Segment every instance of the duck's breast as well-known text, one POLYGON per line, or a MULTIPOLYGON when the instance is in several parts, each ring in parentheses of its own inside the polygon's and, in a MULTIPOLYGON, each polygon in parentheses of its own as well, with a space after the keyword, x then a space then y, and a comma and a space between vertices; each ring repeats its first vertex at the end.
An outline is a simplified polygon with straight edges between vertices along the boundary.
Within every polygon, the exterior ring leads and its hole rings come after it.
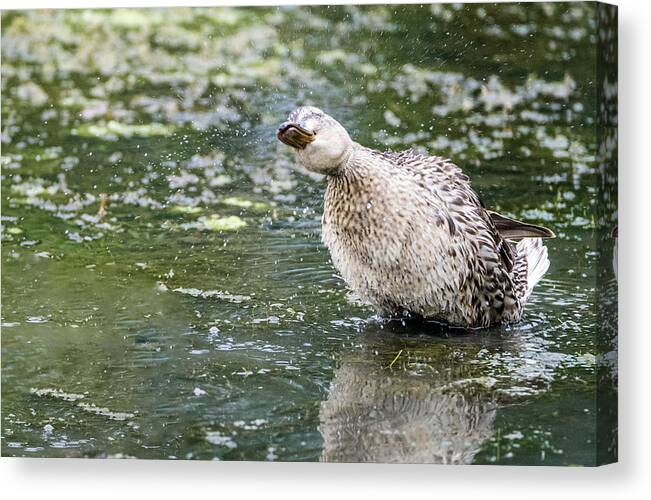
POLYGON ((458 291, 463 275, 462 265, 464 252, 453 234, 444 206, 439 198, 414 181, 410 176, 397 174, 386 176, 381 173, 364 179, 362 187, 349 179, 339 179, 329 183, 325 197, 322 238, 331 253, 333 263, 350 287, 359 295, 381 309, 407 309, 430 316, 438 310, 448 309, 458 291))

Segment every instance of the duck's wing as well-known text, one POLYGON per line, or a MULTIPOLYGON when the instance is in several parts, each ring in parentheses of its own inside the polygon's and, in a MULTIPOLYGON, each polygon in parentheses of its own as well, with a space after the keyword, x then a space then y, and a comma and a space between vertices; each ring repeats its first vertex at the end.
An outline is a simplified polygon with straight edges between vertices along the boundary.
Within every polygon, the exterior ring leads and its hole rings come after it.
POLYGON ((426 182, 432 186, 441 187, 442 197, 456 204, 464 204, 468 207, 481 207, 503 239, 539 238, 555 238, 554 232, 547 228, 513 219, 491 210, 487 210, 471 186, 469 177, 456 165, 446 158, 431 156, 425 156, 410 150, 403 152, 385 152, 381 154, 399 167, 415 171, 425 178, 426 182))
POLYGON ((498 231, 492 218, 484 206, 476 192, 472 189, 469 177, 456 165, 446 158, 434 156, 425 156, 412 151, 399 152, 389 152, 380 153, 383 157, 391 161, 397 168, 406 169, 419 179, 423 186, 444 201, 447 206, 447 215, 451 233, 454 233, 456 227, 462 228, 465 232, 473 234, 476 241, 484 243, 492 248, 496 256, 509 272, 513 269, 515 258, 513 245, 498 231))
POLYGON ((546 249, 539 238, 554 237, 554 233, 546 228, 518 221, 486 209, 471 186, 469 177, 457 166, 448 159, 434 156, 424 156, 411 151, 401 153, 383 152, 383 156, 398 168, 405 169, 412 173, 421 185, 442 200, 446 207, 446 216, 450 222, 450 232, 453 236, 453 226, 459 229, 477 250, 476 255, 480 255, 488 271, 484 277, 483 290, 488 297, 493 296, 496 289, 503 289, 505 295, 500 299, 504 305, 510 296, 512 301, 526 301, 534 285, 538 282, 549 266, 546 249), (512 290, 502 288, 505 282, 504 271, 508 273, 513 286, 512 290), (502 266, 490 265, 501 261, 502 266), (513 239, 524 239, 516 244, 513 239))
POLYGON ((469 177, 456 165, 447 158, 421 155, 413 151, 385 152, 380 154, 399 168, 407 169, 422 180, 424 186, 433 191, 447 204, 452 225, 460 225, 470 232, 482 232, 484 238, 490 240, 506 269, 512 270, 515 260, 515 247, 510 241, 525 238, 555 237, 554 233, 549 229, 516 220, 486 209, 471 185, 469 177))
POLYGON ((547 228, 540 226, 527 223, 510 218, 493 211, 487 210, 492 221, 498 231, 503 238, 510 239, 535 238, 555 238, 554 232, 547 228))
POLYGON ((435 188, 445 200, 470 207, 483 207, 482 203, 470 184, 470 178, 455 164, 450 160, 443 157, 423 155, 411 150, 400 152, 387 151, 378 154, 390 161, 399 168, 405 169, 420 177, 425 185, 430 188, 435 188))

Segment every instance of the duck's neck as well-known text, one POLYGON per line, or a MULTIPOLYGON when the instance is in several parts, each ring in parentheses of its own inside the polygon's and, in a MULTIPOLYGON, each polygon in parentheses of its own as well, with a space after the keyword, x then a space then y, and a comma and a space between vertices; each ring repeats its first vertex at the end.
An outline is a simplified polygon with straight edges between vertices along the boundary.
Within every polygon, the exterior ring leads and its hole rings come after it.
POLYGON ((327 174, 328 178, 332 178, 335 182, 339 179, 347 179, 349 182, 358 181, 364 182, 364 179, 368 178, 375 166, 372 160, 372 150, 369 149, 357 143, 353 143, 353 145, 346 154, 342 162, 332 172, 327 174))
POLYGON ((321 172, 325 175, 327 179, 332 178, 340 177, 347 174, 352 168, 352 164, 357 150, 362 147, 357 143, 353 142, 351 147, 341 155, 340 159, 337 164, 333 166, 329 169, 321 172))
POLYGON ((329 175, 327 179, 328 185, 325 196, 325 206, 326 218, 341 227, 366 227, 370 224, 380 225, 384 214, 391 210, 389 206, 392 201, 389 172, 384 160, 378 157, 369 149, 356 145, 346 164, 334 175, 329 175))
POLYGON ((338 191, 338 195, 344 197, 349 197, 351 200, 360 193, 365 192, 372 182, 372 175, 373 164, 366 159, 367 153, 366 149, 358 144, 355 144, 340 167, 327 176, 328 185, 338 191))

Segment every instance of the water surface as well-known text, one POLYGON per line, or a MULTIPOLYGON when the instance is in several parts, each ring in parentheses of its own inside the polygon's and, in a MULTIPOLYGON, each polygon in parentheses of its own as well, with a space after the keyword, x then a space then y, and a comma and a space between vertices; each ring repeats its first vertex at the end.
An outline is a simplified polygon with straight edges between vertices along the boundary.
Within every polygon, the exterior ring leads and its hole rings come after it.
MULTIPOLYGON (((592 3, 217 9, 105 10, 2 12, 2 455, 11 456, 179 458, 234 460, 293 460, 594 465, 598 448, 608 458, 616 453, 616 433, 598 433, 599 394, 612 401, 616 376, 615 319, 594 306, 601 289, 607 311, 616 286, 611 264, 613 239, 601 238, 599 228, 616 224, 612 211, 599 219, 595 206, 600 196, 597 153, 596 8, 592 3), (469 173, 486 206, 554 229, 559 238, 548 242, 552 267, 535 291, 522 323, 471 333, 428 323, 385 322, 350 297, 319 238, 324 181, 300 169, 273 132, 289 111, 302 104, 315 104, 339 119, 358 142, 381 149, 412 148, 452 158, 469 173)), ((613 428, 613 415, 606 417, 604 430, 613 428)))

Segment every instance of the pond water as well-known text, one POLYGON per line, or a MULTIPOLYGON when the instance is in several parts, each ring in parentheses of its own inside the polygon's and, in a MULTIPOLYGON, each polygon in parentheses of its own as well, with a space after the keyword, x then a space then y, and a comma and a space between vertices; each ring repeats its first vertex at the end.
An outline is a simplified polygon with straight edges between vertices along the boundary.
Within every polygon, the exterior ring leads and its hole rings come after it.
POLYGON ((216 9, 110 10, 2 12, 2 454, 6 456, 358 461, 557 465, 591 465, 616 455, 616 412, 603 412, 616 398, 616 284, 612 266, 613 240, 602 233, 616 224, 614 208, 601 218, 595 205, 601 201, 597 155, 596 8, 593 3, 216 9), (298 168, 289 149, 275 139, 275 128, 294 107, 305 104, 318 105, 342 122, 358 142, 380 149, 417 149, 449 157, 466 170, 487 207, 554 229, 558 237, 547 242, 552 267, 535 291, 521 324, 471 332, 425 323, 386 322, 350 297, 319 238, 324 181, 298 168))

